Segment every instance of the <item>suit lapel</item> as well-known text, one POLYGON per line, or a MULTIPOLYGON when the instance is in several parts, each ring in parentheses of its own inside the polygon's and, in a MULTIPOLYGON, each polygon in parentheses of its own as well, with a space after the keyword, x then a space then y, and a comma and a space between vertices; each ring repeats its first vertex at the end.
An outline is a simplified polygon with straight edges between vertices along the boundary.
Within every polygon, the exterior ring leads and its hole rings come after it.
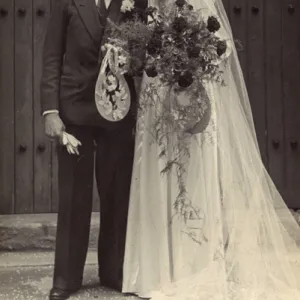
POLYGON ((95 0, 74 0, 75 4, 77 8, 81 18, 86 27, 86 28, 89 33, 91 37, 97 45, 101 39, 101 34, 102 36, 103 31, 100 24, 99 19, 98 13, 96 5, 95 0))

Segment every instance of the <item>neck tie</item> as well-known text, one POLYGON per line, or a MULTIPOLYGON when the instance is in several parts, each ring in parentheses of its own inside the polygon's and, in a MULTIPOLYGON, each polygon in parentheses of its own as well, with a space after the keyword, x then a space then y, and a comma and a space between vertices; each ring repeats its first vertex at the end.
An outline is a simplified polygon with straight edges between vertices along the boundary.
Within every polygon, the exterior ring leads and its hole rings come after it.
POLYGON ((107 9, 105 4, 105 0, 98 0, 97 7, 99 13, 101 17, 106 17, 107 13, 107 9))
MULTIPOLYGON (((104 0, 98 0, 97 5, 98 14, 99 18, 99 22, 101 31, 101 39, 102 41, 103 37, 104 34, 107 21, 108 11, 106 7, 105 2, 104 0)), ((99 61, 102 61, 101 40, 100 42, 99 61)))

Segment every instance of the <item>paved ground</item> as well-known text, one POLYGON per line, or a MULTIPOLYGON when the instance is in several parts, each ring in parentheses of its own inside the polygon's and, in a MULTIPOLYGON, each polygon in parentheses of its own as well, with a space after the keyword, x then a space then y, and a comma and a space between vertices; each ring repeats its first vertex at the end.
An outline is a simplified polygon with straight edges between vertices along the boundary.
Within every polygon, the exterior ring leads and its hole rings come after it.
MULTIPOLYGON (((53 260, 53 252, 55 237, 56 215, 52 214, 45 215, 21 216, 1 216, 0 221, 0 254, 0 300, 47 300, 49 290, 52 284, 53 260), (47 249, 47 252, 38 252, 43 249, 47 249), (8 252, 12 250, 16 250, 19 252, 8 252)), ((130 296, 125 296, 105 288, 99 287, 96 269, 97 271, 97 258, 96 253, 93 249, 95 248, 98 234, 98 225, 99 221, 98 214, 93 214, 92 222, 90 250, 87 260, 87 264, 84 276, 84 287, 79 293, 73 296, 70 300, 87 300, 91 299, 112 300, 137 300, 138 298, 130 296)), ((300 279, 300 253, 296 253, 290 258, 297 273, 300 279)), ((291 234, 300 245, 300 239, 298 231, 291 234)), ((300 211, 292 213, 300 225, 300 211)))
MULTIPOLYGON (((53 269, 52 265, 53 257, 53 253, 39 253, 29 252, 27 253, 12 253, 0 254, 0 300, 47 300, 49 290, 52 284, 52 275, 53 269)), ((84 282, 82 290, 70 298, 70 300, 90 300, 94 299, 105 300, 138 300, 139 298, 131 296, 127 296, 99 286, 97 275, 96 253, 89 253, 84 275, 84 282)), ((295 253, 289 257, 296 272, 296 276, 300 276, 300 253, 295 253)))
MULTIPOLYGON (((39 300, 48 299, 48 293, 52 283, 52 275, 53 269, 52 265, 53 259, 53 253, 39 253, 30 252, 26 253, 12 253, 0 254, 0 300, 39 300)), ((96 253, 90 253, 87 262, 84 275, 84 285, 81 291, 69 299, 72 300, 87 300, 91 299, 112 300, 135 300, 139 298, 131 296, 126 296, 111 290, 99 286, 97 274, 96 253)))
MULTIPOLYGON (((11 267, 3 269, 0 268, 1 275, 0 288, 0 300, 40 300, 48 298, 48 293, 52 283, 52 266, 42 266, 40 267, 11 267)), ((86 300, 90 299, 117 300, 132 300, 137 298, 130 296, 125 296, 119 293, 103 288, 98 285, 98 280, 96 270, 96 266, 90 265, 86 267, 85 274, 84 286, 80 292, 70 298, 70 300, 86 300)))

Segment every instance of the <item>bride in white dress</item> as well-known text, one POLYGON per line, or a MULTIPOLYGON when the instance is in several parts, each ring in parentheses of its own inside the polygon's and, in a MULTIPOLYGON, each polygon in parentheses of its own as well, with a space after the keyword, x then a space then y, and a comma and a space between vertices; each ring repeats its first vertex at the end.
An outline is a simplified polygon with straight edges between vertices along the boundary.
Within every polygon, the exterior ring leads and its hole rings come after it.
MULTIPOLYGON (((226 38, 231 46, 227 49, 228 64, 222 64, 226 86, 222 86, 216 83, 208 83, 205 87, 211 103, 211 116, 209 124, 204 132, 190 135, 190 156, 187 162, 187 171, 185 181, 188 194, 194 206, 199 208, 201 217, 184 222, 179 218, 172 218, 175 212, 173 205, 178 193, 176 177, 171 174, 162 177, 161 172, 167 162, 158 158, 160 150, 156 144, 152 142, 152 137, 146 128, 150 126, 155 112, 150 110, 144 115, 139 115, 128 224, 124 271, 123 293, 135 293, 140 297, 156 300, 283 300, 300 299, 300 274, 296 275, 297 261, 291 259, 299 249, 296 242, 300 240, 300 232, 299 227, 287 208, 263 165, 258 148, 248 96, 233 40, 230 26, 221 0, 189 0, 195 9, 201 9, 204 16, 217 15, 222 27, 219 36, 226 38)), ((146 75, 141 88, 146 87, 150 80, 146 75)), ((161 95, 165 92, 162 88, 161 95)))

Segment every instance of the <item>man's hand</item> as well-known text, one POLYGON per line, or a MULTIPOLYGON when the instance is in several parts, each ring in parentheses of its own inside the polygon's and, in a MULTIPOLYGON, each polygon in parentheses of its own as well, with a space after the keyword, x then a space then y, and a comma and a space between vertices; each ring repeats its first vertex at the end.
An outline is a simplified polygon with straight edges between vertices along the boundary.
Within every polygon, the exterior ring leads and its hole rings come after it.
POLYGON ((54 139, 52 138, 57 138, 61 137, 63 132, 65 129, 65 127, 58 113, 49 113, 44 116, 45 120, 45 132, 48 137, 54 139))

